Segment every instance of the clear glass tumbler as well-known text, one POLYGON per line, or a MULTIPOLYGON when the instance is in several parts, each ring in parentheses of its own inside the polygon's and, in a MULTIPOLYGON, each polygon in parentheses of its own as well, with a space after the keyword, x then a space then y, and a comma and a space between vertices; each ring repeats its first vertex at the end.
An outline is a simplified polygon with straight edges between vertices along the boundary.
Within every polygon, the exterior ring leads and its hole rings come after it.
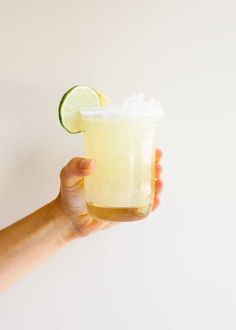
POLYGON ((153 206, 154 188, 155 182, 154 178, 155 174, 154 172, 156 137, 158 122, 153 116, 148 116, 144 114, 135 115, 120 111, 105 111, 99 111, 87 112, 83 119, 84 121, 84 133, 85 157, 95 159, 96 161, 96 169, 91 175, 85 178, 85 197, 89 213, 95 218, 103 220, 116 221, 130 221, 143 219, 149 214, 153 206))

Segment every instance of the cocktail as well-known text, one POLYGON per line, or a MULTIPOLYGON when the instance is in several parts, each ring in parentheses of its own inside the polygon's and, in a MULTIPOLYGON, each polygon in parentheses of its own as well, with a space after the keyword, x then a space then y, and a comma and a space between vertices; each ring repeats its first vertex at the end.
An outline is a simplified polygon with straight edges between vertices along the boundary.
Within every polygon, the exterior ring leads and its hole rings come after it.
POLYGON ((70 131, 74 129, 73 134, 77 129, 75 123, 79 124, 79 131, 83 131, 85 148, 85 157, 96 160, 96 169, 90 176, 86 177, 84 185, 86 202, 89 213, 95 218, 104 220, 115 221, 129 221, 143 219, 148 215, 152 208, 152 204, 154 192, 154 170, 156 139, 158 125, 163 114, 160 104, 153 99, 146 100, 143 95, 135 95, 126 101, 123 106, 117 107, 111 105, 101 106, 101 100, 99 105, 94 104, 90 107, 86 106, 80 107, 80 111, 73 110, 71 105, 75 100, 75 94, 72 101, 66 105, 72 108, 68 111, 66 122, 64 113, 64 124, 68 130, 68 123, 73 121, 74 125, 70 127, 70 131))

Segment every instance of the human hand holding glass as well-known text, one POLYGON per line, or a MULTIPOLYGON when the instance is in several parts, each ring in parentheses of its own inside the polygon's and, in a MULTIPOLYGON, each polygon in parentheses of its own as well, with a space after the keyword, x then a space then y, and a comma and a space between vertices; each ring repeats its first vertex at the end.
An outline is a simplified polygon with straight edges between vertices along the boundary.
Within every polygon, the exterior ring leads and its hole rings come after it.
MULTIPOLYGON (((74 237, 84 237, 95 232, 112 226, 120 222, 106 221, 93 218, 88 212, 86 205, 83 186, 84 182, 84 177, 90 175, 95 170, 96 166, 95 160, 81 158, 77 157, 72 159, 61 171, 60 177, 61 181, 60 193, 54 202, 57 210, 63 213, 71 227, 74 237)), ((156 151, 155 166, 155 187, 152 210, 155 210, 158 206, 160 202, 159 195, 162 189, 163 183, 160 177, 161 171, 160 160, 162 156, 161 150, 157 149, 156 151)))
MULTIPOLYGON (((94 160, 81 158, 74 158, 61 170, 61 183, 60 192, 56 199, 8 227, 0 231, 0 292, 8 287, 32 270, 50 255, 57 251, 69 242, 74 239, 87 236, 95 232, 112 226, 120 222, 100 220, 93 217, 88 213, 84 192, 84 178, 92 174, 96 167, 96 163, 94 160)), ((161 156, 161 151, 156 149, 155 170, 155 187, 153 196, 152 209, 155 210, 159 204, 159 196, 162 186, 162 182, 160 179, 161 167, 159 163, 161 156)))

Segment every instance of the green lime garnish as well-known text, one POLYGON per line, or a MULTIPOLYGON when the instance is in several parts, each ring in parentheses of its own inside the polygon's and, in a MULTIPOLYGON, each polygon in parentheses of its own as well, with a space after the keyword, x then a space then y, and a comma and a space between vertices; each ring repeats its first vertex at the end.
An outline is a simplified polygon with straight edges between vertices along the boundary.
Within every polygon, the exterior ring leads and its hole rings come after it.
POLYGON ((84 85, 77 85, 66 92, 63 96, 60 102, 59 107, 59 117, 61 125, 69 132, 73 134, 81 132, 83 129, 83 122, 81 114, 81 111, 85 111, 96 108, 101 107, 101 103, 100 98, 97 92, 92 88, 88 86, 84 85))

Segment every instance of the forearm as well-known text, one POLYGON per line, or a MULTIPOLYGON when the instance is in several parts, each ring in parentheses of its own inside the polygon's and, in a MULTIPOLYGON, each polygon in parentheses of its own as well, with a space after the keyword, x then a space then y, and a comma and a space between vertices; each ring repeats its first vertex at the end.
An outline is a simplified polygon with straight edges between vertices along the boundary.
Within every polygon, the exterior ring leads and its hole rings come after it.
POLYGON ((2 291, 34 268, 50 255, 54 253, 72 239, 71 232, 70 223, 60 211, 53 201, 21 220, 0 232, 0 291, 2 291))

